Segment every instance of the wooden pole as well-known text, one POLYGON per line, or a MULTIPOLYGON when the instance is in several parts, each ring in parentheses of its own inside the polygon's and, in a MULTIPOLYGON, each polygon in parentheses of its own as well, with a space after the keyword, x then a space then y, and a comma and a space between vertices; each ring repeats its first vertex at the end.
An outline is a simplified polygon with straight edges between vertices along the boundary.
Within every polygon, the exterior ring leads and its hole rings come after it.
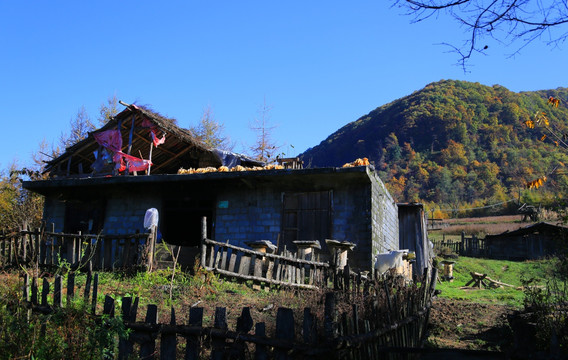
POLYGON ((202 217, 201 222, 201 265, 204 269, 206 266, 206 254, 207 248, 205 240, 206 240, 207 236, 207 219, 206 217, 202 217))

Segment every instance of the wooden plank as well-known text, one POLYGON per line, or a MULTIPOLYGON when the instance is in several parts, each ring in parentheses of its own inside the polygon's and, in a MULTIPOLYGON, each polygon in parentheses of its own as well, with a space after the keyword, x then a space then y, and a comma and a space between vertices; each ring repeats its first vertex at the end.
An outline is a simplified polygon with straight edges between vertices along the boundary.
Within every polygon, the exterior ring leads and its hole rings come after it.
MULTIPOLYGON (((160 344, 160 359, 165 360, 177 360, 176 354, 177 342, 177 338, 175 330, 174 331, 162 332, 160 344)), ((170 324, 175 328, 176 323, 175 310, 173 307, 171 307, 170 324)))
POLYGON ((247 255, 242 255, 240 259, 239 269, 238 273, 242 275, 248 275, 250 270, 250 257, 247 255))
MULTIPOLYGON (((224 248, 222 255, 220 266, 221 269, 226 269, 227 261, 228 254, 227 254, 230 249, 228 248, 224 248)), ((230 240, 227 240, 227 244, 229 241, 230 240)))
POLYGON ((317 320, 311 312, 311 308, 304 308, 303 325, 303 339, 305 344, 311 345, 315 345, 317 342, 317 320))
MULTIPOLYGON (((294 323, 293 310, 288 308, 279 308, 277 313, 276 324, 275 336, 277 340, 284 340, 293 341, 295 333, 294 327, 294 323)), ((274 350, 274 358, 277 360, 282 360, 293 359, 288 353, 288 349, 285 349, 276 347, 274 350)))
MULTIPOLYGON (((224 356, 225 339, 217 336, 212 336, 212 341, 211 360, 223 360, 224 356)), ((228 326, 226 320, 226 309, 223 307, 217 307, 215 313, 214 328, 216 329, 227 330, 228 326)))
POLYGON ((267 258, 268 265, 267 267, 266 278, 271 280, 273 278, 274 272, 273 274, 274 268, 274 260, 267 258))
MULTIPOLYGON (((156 350, 155 345, 155 336, 151 333, 147 333, 144 339, 140 345, 140 357, 144 359, 154 359, 156 350)), ((153 325, 157 324, 158 313, 157 312, 157 305, 149 304, 147 310, 145 324, 149 325, 153 325)))
POLYGON ((237 258, 237 251, 234 249, 230 249, 231 251, 228 268, 227 267, 227 271, 232 272, 236 272, 235 269, 236 262, 237 258))
POLYGON ((263 263, 263 259, 259 257, 256 257, 254 263, 254 276, 257 277, 262 277, 263 263))
MULTIPOLYGON (((246 334, 252 329, 253 325, 253 320, 250 311, 250 307, 243 307, 241 314, 237 319, 236 332, 240 334, 246 334)), ((237 340, 235 340, 230 349, 229 358, 234 359, 244 359, 246 358, 245 354, 246 346, 244 342, 237 340)))
POLYGON ((103 309, 103 314, 106 315, 110 316, 112 318, 114 317, 115 311, 114 299, 111 297, 107 295, 105 297, 103 309))
POLYGON ((219 246, 221 247, 218 247, 216 256, 215 260, 214 265, 215 268, 219 268, 221 257, 222 257, 224 252, 225 252, 223 247, 219 246))
POLYGON ((70 272, 68 273, 67 290, 67 304, 70 304, 73 298, 74 298, 75 288, 75 274, 74 272, 70 272))
MULTIPOLYGON (((118 359, 125 360, 129 358, 133 352, 134 345, 132 341, 130 341, 130 336, 127 338, 120 337, 118 347, 118 359)), ((132 298, 130 297, 122 297, 122 305, 121 310, 123 322, 127 323, 133 322, 136 320, 131 318, 132 298)))
POLYGON ((28 302, 30 300, 29 291, 29 275, 26 273, 24 273, 23 276, 23 284, 24 282, 23 289, 23 297, 24 301, 28 302))
POLYGON ((33 305, 37 305, 38 303, 38 280, 36 276, 33 276, 31 287, 31 302, 33 305))
MULTIPOLYGON (((199 359, 200 351, 200 343, 198 335, 187 335, 187 341, 185 357, 186 360, 195 360, 199 359)), ((190 308, 189 317, 189 326, 200 327, 202 326, 203 314, 203 308, 195 308, 190 308)))
POLYGON ((47 278, 43 278, 42 293, 42 297, 41 304, 42 306, 47 307, 48 305, 48 300, 47 300, 49 292, 50 292, 50 286, 48 281, 47 278))
POLYGON ((209 254, 208 265, 210 268, 213 268, 214 261, 216 252, 215 245, 211 245, 213 246, 208 246, 209 250, 209 254))
POLYGON ((335 294, 333 292, 329 292, 325 294, 324 321, 324 330, 325 336, 328 341, 334 340, 337 336, 337 318, 335 298, 335 294))
POLYGON ((91 306, 91 310, 92 314, 96 314, 96 308, 98 292, 98 277, 99 279, 98 273, 95 273, 93 283, 93 294, 91 306))
MULTIPOLYGON (((263 344, 259 343, 256 343, 255 350, 255 355, 254 359, 257 360, 266 360, 268 357, 267 350, 267 346, 263 344)), ((255 325, 255 335, 259 337, 265 337, 266 333, 265 332, 265 324, 264 322, 260 322, 255 325)))
POLYGON ((88 271, 86 277, 84 292, 84 302, 87 303, 88 303, 90 293, 92 278, 92 262, 89 262, 88 267, 89 265, 88 271))
POLYGON ((54 296, 53 294, 54 304, 52 304, 56 307, 62 307, 62 279, 61 275, 56 275, 54 285, 54 296))

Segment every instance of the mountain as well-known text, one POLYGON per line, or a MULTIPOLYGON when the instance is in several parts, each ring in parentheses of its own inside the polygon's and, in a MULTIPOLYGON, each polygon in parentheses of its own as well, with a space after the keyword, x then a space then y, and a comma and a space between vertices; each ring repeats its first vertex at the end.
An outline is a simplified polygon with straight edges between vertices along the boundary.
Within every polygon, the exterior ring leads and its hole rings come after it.
POLYGON ((397 201, 415 201, 440 204, 471 204, 481 206, 522 196, 525 202, 550 202, 565 198, 568 190, 568 178, 563 164, 568 164, 568 147, 563 139, 568 137, 568 88, 516 93, 498 85, 490 86, 465 81, 444 80, 427 85, 422 89, 378 108, 339 129, 318 145, 300 155, 307 167, 340 166, 357 158, 368 157, 397 201), (526 192, 527 183, 542 178, 543 187, 526 192), (548 101, 550 97, 560 100, 558 106, 548 101), (533 129, 526 126, 532 121, 536 124, 533 129))

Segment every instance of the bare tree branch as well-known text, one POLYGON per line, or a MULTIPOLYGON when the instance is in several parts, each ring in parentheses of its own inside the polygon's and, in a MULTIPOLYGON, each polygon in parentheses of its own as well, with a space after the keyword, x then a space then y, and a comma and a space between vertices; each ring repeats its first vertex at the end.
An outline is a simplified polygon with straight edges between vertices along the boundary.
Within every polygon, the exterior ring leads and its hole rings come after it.
POLYGON ((413 22, 421 22, 435 15, 444 14, 451 16, 462 26, 469 35, 463 44, 458 46, 446 44, 460 57, 458 62, 465 70, 467 62, 474 53, 485 53, 487 46, 482 44, 482 39, 491 38, 508 45, 521 41, 522 45, 518 47, 516 53, 532 42, 547 35, 546 45, 558 45, 568 39, 568 30, 564 27, 568 22, 568 2, 564 0, 541 0, 537 1, 525 0, 429 0, 425 1, 415 0, 395 0, 394 4, 400 8, 404 8, 408 10, 405 14, 414 16, 413 22))

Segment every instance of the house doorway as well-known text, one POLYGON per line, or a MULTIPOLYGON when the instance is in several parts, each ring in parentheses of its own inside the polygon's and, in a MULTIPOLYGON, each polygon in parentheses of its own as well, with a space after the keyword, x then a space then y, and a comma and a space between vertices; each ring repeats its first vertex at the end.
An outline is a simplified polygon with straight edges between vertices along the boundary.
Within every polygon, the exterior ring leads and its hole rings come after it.
POLYGON ((207 234, 212 234, 213 226, 213 218, 214 200, 208 197, 196 196, 184 196, 186 197, 171 198, 165 199, 163 205, 161 219, 162 224, 160 225, 163 240, 170 244, 185 246, 199 246, 201 241, 201 221, 202 217, 207 217, 207 234))

